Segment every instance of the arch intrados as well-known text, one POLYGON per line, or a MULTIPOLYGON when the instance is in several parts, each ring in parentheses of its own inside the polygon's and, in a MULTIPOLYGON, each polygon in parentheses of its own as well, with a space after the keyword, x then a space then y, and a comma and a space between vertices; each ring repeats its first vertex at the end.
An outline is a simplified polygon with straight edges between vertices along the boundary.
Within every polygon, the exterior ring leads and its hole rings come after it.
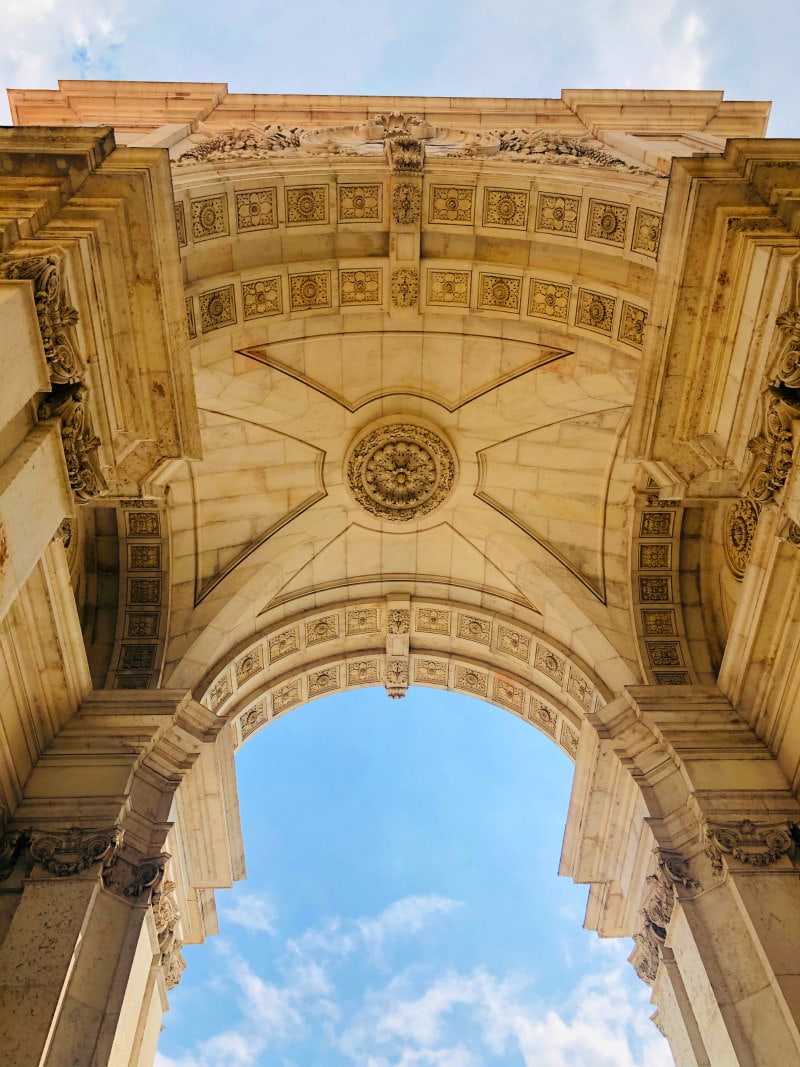
POLYGON ((465 603, 414 597, 345 601, 292 616, 265 630, 217 663, 196 690, 197 699, 233 724, 237 747, 262 726, 309 701, 338 692, 386 684, 389 658, 396 659, 389 622, 390 612, 406 612, 408 631, 406 659, 409 683, 469 695, 495 705, 538 728, 574 759, 580 730, 586 715, 609 700, 609 693, 584 662, 531 624, 465 603))

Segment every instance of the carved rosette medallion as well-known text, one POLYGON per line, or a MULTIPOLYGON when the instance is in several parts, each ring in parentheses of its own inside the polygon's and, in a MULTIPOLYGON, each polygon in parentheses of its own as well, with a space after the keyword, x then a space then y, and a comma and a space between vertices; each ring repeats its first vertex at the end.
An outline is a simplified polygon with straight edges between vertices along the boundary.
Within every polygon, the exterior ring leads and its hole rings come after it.
POLYGON ((758 521, 759 509, 753 501, 746 497, 737 501, 728 508, 725 519, 724 543, 727 561, 734 575, 741 579, 744 575, 751 551, 758 521))
POLYGON ((410 521, 428 514, 444 501, 453 486, 456 471, 455 462, 451 449, 439 435, 426 427, 410 422, 387 423, 368 431, 355 441, 347 458, 345 473, 348 486, 356 501, 370 514, 388 521, 410 521))

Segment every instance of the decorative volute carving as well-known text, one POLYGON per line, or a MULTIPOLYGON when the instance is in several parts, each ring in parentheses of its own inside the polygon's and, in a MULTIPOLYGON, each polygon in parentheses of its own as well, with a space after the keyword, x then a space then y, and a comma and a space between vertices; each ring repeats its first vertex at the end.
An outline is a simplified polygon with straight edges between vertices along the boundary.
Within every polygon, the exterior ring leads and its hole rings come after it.
POLYGON ((31 831, 29 837, 29 853, 31 860, 39 864, 49 873, 57 877, 67 877, 81 873, 96 864, 101 864, 104 871, 108 870, 113 863, 122 841, 123 832, 117 828, 98 830, 73 827, 65 830, 55 831, 31 831))
POLYGON ((742 863, 759 868, 774 864, 783 856, 792 856, 796 847, 791 825, 787 822, 758 823, 748 818, 736 823, 708 822, 706 829, 706 851, 717 875, 721 876, 724 870, 723 857, 729 857, 742 863))

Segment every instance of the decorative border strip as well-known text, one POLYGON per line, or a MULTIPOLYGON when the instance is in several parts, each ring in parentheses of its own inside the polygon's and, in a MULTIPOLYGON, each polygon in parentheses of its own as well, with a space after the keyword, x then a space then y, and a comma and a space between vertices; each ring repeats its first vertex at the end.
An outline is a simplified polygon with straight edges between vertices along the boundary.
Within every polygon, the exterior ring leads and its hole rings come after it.
POLYGON ((170 551, 166 512, 156 500, 133 499, 119 501, 117 505, 120 556, 119 585, 119 605, 115 643, 105 687, 112 689, 146 689, 159 687, 166 647, 169 598, 169 567, 170 551))
POLYGON ((681 685, 698 683, 685 633, 680 586, 680 543, 683 508, 677 500, 661 500, 657 494, 657 486, 650 480, 647 490, 637 494, 633 518, 634 526, 631 539, 631 586, 641 663, 648 682, 657 685, 681 685))

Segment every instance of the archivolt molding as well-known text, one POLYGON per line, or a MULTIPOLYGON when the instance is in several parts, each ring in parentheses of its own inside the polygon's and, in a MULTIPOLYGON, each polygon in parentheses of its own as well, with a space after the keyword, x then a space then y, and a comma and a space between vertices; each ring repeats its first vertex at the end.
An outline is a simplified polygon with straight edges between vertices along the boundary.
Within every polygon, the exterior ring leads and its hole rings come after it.
POLYGON ((466 605, 397 595, 384 600, 352 602, 297 617, 264 634, 215 671, 200 688, 200 701, 218 715, 235 720, 238 743, 288 710, 330 693, 383 684, 390 696, 400 696, 408 684, 454 690, 493 703, 536 726, 575 759, 581 718, 605 702, 606 696, 591 679, 588 671, 564 650, 524 624, 466 605))

